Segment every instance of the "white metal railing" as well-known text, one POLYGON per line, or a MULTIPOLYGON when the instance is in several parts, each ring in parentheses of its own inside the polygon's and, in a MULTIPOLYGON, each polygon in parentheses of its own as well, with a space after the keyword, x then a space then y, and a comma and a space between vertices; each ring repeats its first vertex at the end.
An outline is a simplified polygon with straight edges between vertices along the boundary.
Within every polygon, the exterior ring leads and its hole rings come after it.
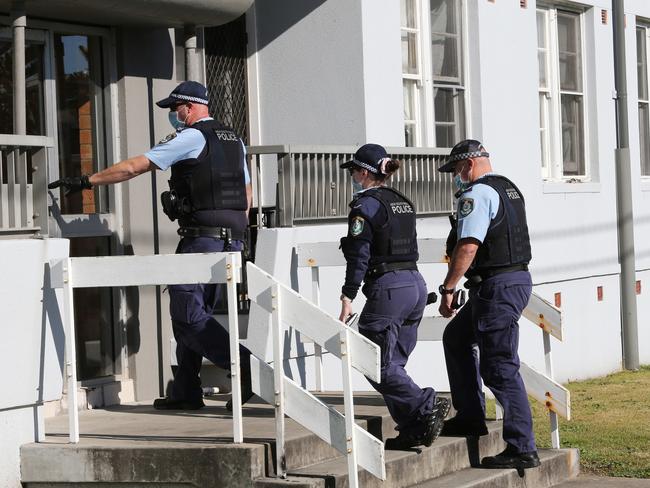
POLYGON ((232 378, 233 420, 233 436, 235 444, 243 442, 240 372, 239 351, 239 335, 237 308, 237 293, 236 286, 241 280, 241 256, 239 252, 223 253, 185 254, 164 255, 90 257, 68 258, 50 263, 53 288, 63 288, 64 309, 62 315, 64 321, 69 420, 69 438, 71 443, 79 443, 79 428, 77 398, 77 374, 73 294, 73 288, 135 286, 202 283, 225 283, 227 290, 229 329, 232 378))
MULTIPOLYGON (((523 316, 542 329, 546 371, 544 375, 522 361, 520 371, 529 395, 546 406, 550 414, 551 438, 553 448, 560 448, 558 414, 570 421, 570 392, 560 384, 553 380, 553 373, 550 336, 554 336, 558 340, 562 341, 562 316, 561 311, 533 292, 527 308, 523 311, 523 316)), ((345 266, 346 262, 337 242, 302 243, 296 246, 297 262, 298 268, 311 268, 311 294, 313 302, 318 305, 320 301, 319 267, 345 266)), ((418 239, 419 256, 418 264, 448 263, 445 253, 445 239, 418 239)), ((445 328, 450 319, 438 317, 424 317, 418 330, 418 341, 440 341, 445 328)), ((322 349, 315 343, 314 353, 315 359, 316 389, 320 391, 324 389, 322 374, 322 349)), ((497 418, 501 417, 497 405, 497 418)), ((301 281, 299 276, 299 289, 301 281)))
MULTIPOLYGON (((254 203, 258 213, 257 227, 263 226, 262 212, 264 206, 276 207, 277 213, 275 225, 283 227, 314 223, 320 224, 345 220, 348 212, 348 205, 352 197, 351 178, 347 171, 340 170, 340 164, 351 159, 357 147, 351 146, 296 145, 278 145, 274 146, 251 146, 246 149, 250 157, 254 203), (270 184, 277 176, 277 186, 270 184)), ((437 168, 443 163, 451 149, 442 148, 424 148, 386 147, 387 153, 403 162, 403 166, 390 180, 389 185, 411 196, 419 216, 448 214, 452 208, 452 180, 449 174, 437 172, 437 168)))
POLYGON ((249 261, 247 265, 248 291, 251 302, 251 321, 270 319, 273 341, 273 367, 258 359, 265 356, 263 352, 252 350, 251 365, 254 392, 275 407, 276 419, 276 471, 278 476, 286 477, 286 468, 284 438, 284 418, 285 414, 304 426, 347 457, 349 476, 349 487, 358 488, 357 464, 382 480, 386 479, 383 443, 355 423, 352 384, 352 367, 377 382, 380 378, 380 352, 378 346, 327 313, 249 261), (291 327, 312 340, 342 361, 344 404, 344 415, 324 403, 285 375, 283 364, 286 355, 283 349, 284 325, 291 327))
POLYGON ((47 236, 47 221, 48 217, 47 198, 47 148, 54 146, 53 138, 42 136, 0 134, 0 234, 33 234, 39 232, 47 236))

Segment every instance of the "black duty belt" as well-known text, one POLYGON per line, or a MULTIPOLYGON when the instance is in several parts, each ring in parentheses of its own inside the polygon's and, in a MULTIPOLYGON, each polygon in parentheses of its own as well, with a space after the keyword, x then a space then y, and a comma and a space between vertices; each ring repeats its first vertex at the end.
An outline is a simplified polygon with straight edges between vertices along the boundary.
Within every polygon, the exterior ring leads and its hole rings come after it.
POLYGON ((478 285, 484 280, 503 273, 519 271, 528 271, 528 264, 518 264, 516 265, 472 271, 471 269, 467 276, 467 280, 464 285, 465 288, 471 288, 478 285))
POLYGON ((390 271, 405 270, 418 270, 416 262, 410 261, 408 262, 398 262, 380 263, 369 268, 366 274, 366 279, 374 279, 390 271))
POLYGON ((210 237, 225 240, 223 241, 234 240, 244 240, 244 232, 234 232, 231 228, 225 227, 190 226, 183 226, 178 229, 177 232, 181 237, 210 237))

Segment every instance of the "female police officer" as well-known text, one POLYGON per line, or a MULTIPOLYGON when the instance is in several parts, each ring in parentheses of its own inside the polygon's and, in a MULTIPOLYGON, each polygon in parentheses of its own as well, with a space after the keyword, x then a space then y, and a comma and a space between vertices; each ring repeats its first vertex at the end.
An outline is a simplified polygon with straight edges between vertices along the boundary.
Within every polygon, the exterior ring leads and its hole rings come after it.
POLYGON ((359 332, 381 347, 381 383, 370 382, 375 389, 382 394, 399 433, 398 437, 386 441, 386 448, 404 449, 420 445, 430 446, 439 434, 450 406, 448 399, 437 397, 433 388, 421 388, 413 382, 405 370, 406 361, 417 343, 417 331, 427 300, 426 285, 416 266, 418 255, 415 224, 416 218, 413 204, 401 193, 384 185, 387 178, 399 169, 400 162, 389 158, 384 148, 375 144, 366 144, 356 152, 353 159, 340 166, 350 172, 356 192, 350 207, 348 235, 341 239, 341 247, 347 262, 345 283, 342 288, 340 320, 344 321, 352 313, 352 303, 362 282, 366 303, 359 319, 359 332))

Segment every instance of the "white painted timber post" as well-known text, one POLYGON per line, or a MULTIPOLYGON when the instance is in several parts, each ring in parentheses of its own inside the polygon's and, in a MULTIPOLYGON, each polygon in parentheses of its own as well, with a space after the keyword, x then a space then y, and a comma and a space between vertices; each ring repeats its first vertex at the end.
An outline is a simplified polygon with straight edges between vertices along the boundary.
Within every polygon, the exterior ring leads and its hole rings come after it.
POLYGON ((281 300, 280 287, 277 282, 274 282, 271 288, 272 292, 272 319, 273 341, 274 375, 274 390, 276 429, 276 472, 278 477, 282 478, 286 478, 285 435, 285 427, 284 418, 285 414, 284 401, 284 374, 283 370, 282 325, 281 300))
POLYGON ((232 400, 233 424, 233 439, 234 443, 243 443, 243 437, 242 401, 241 394, 241 374, 239 348, 238 305, 237 296, 237 284, 241 271, 240 266, 240 262, 234 253, 228 253, 226 260, 227 292, 228 313, 229 321, 229 336, 231 363, 231 378, 232 400))
MULTIPOLYGON (((550 334, 547 333, 542 329, 543 340, 546 371, 547 376, 551 379, 553 379, 553 370, 551 350, 550 334)), ((557 413, 549 409, 550 426, 552 446, 555 449, 559 449, 560 445, 559 426, 557 413)))
POLYGON ((68 402, 69 424, 69 437, 70 443, 79 443, 79 427, 77 397, 77 370, 74 315, 73 296, 73 278, 72 261, 69 257, 63 260, 63 289, 65 332, 66 354, 66 372, 68 380, 68 402))
POLYGON ((349 346, 350 340, 350 331, 346 327, 346 330, 340 332, 341 359, 342 361, 342 373, 344 397, 345 417, 348 468, 349 474, 349 484, 350 488, 358 488, 357 456, 354 429, 355 430, 354 402, 352 386, 352 365, 349 346))
MULTIPOLYGON (((315 375, 316 386, 316 390, 322 392, 324 391, 323 375, 323 370, 322 349, 321 345, 314 342, 315 375)), ((315 305, 320 308, 320 295, 319 272, 319 268, 315 266, 311 268, 312 274, 312 300, 315 305)))

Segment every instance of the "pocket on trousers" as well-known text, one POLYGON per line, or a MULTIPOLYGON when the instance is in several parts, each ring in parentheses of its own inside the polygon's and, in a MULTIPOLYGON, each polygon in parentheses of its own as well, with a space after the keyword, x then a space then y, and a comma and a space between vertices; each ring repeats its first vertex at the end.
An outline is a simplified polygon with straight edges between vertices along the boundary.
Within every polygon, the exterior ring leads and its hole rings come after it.
POLYGON ((509 316, 487 316, 479 318, 477 322, 478 336, 478 340, 482 356, 490 357, 512 358, 516 352, 517 346, 514 333, 514 329, 518 325, 509 316))
POLYGON ((371 330, 363 328, 359 328, 359 332, 365 337, 380 347, 381 367, 382 368, 389 364, 392 356, 392 352, 394 347, 392 335, 389 328, 379 331, 371 330))

